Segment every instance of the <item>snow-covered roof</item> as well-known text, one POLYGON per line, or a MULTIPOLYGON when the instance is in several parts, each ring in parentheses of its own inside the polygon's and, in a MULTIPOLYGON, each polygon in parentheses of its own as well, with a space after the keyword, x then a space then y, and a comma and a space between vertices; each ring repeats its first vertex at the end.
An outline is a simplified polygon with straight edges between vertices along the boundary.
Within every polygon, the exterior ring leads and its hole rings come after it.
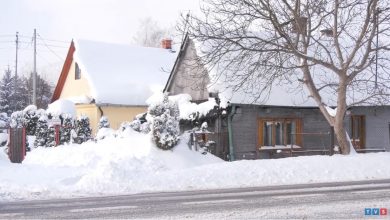
MULTIPOLYGON (((313 99, 309 97, 309 91, 297 80, 275 80, 269 90, 262 91, 263 86, 261 84, 251 83, 248 87, 248 83, 243 86, 235 86, 239 83, 231 81, 236 73, 235 71, 230 72, 226 68, 226 63, 231 62, 228 56, 212 67, 206 66, 210 80, 208 87, 208 92, 216 92, 221 100, 221 105, 223 106, 227 105, 227 102, 234 104, 249 104, 273 106, 285 106, 316 107, 318 106, 313 99), (261 95, 253 94, 256 90, 263 93, 261 95)), ((196 54, 200 57, 204 56, 204 51, 208 49, 207 42, 200 42, 194 39, 187 38, 186 40, 190 40, 194 43, 196 54)), ((246 66, 250 64, 242 64, 246 66)))
POLYGON ((78 64, 81 70, 82 74, 86 76, 90 85, 93 98, 97 104, 139 105, 146 105, 145 100, 156 91, 162 90, 169 76, 169 74, 176 58, 176 53, 168 49, 159 48, 143 47, 98 42, 83 40, 77 40, 75 43, 75 49, 74 59, 78 64))
MULTIPOLYGON (((256 74, 250 77, 246 83, 242 84, 240 80, 242 80, 245 73, 244 69, 249 69, 258 62, 257 57, 244 61, 237 67, 230 69, 229 65, 232 63, 236 56, 242 56, 232 48, 232 52, 224 54, 224 57, 220 57, 218 63, 212 66, 206 66, 210 80, 208 87, 209 92, 217 92, 223 104, 227 102, 235 104, 251 104, 272 106, 311 107, 318 107, 318 105, 310 95, 308 90, 302 81, 303 75, 300 71, 296 71, 293 75, 285 77, 280 77, 272 82, 272 86, 263 91, 263 88, 270 86, 266 80, 260 80, 255 78, 256 74), (233 81, 237 78, 237 82, 233 81), (254 93, 259 90, 259 93, 254 93)), ((388 94, 388 87, 386 86, 379 92, 375 90, 375 70, 367 68, 365 71, 357 76, 354 82, 356 85, 347 89, 347 104, 364 106, 389 104, 383 97, 373 96, 374 93, 381 94, 388 94)), ((322 98, 322 102, 329 106, 336 106, 337 102, 336 87, 324 86, 334 84, 338 82, 336 77, 326 73, 330 72, 323 67, 317 65, 311 67, 312 77, 317 86, 322 89, 319 92, 322 98)), ((198 57, 203 57, 209 48, 213 47, 203 40, 202 42, 189 38, 185 40, 190 40, 194 42, 196 52, 198 57)), ((388 72, 382 67, 378 70, 378 85, 388 85, 390 81, 388 72)), ((311 53, 318 53, 319 48, 310 48, 314 51, 308 51, 311 53)), ((332 44, 325 39, 323 44, 332 44)), ((350 43, 343 43, 350 49, 350 43)), ((381 54, 382 57, 388 57, 384 54, 381 54)), ((381 61, 382 64, 387 61, 381 61)))
MULTIPOLYGON (((195 116, 196 115, 200 117, 206 116, 206 115, 218 105, 215 99, 216 98, 209 98, 209 100, 198 104, 193 102, 192 103, 192 99, 191 95, 187 94, 181 94, 177 95, 169 96, 170 100, 177 103, 179 109, 180 115, 179 114, 180 119, 187 120, 193 120, 195 116)), ((146 101, 149 106, 154 105, 156 105, 162 102, 164 98, 164 94, 160 92, 158 92, 149 97, 147 101, 146 101)))

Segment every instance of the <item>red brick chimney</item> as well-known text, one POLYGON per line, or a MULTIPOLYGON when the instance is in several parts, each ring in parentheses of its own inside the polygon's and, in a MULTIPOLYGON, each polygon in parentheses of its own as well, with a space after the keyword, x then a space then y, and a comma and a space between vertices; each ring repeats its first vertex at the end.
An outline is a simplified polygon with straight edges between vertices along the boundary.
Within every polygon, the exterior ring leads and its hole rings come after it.
POLYGON ((162 48, 167 49, 172 49, 172 40, 170 39, 164 39, 161 41, 162 47, 162 48))

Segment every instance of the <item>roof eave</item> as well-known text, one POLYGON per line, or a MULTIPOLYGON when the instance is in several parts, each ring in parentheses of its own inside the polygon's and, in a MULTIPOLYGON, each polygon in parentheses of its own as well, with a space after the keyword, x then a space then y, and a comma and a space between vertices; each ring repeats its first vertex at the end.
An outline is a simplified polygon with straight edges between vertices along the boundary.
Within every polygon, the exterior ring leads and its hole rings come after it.
POLYGON ((63 67, 57 83, 52 97, 51 102, 53 102, 59 99, 60 96, 67 77, 72 63, 73 61, 73 55, 76 49, 74 43, 74 41, 72 40, 69 48, 68 51, 63 67))
POLYGON ((182 55, 187 48, 188 43, 189 39, 188 33, 187 32, 182 43, 180 47, 180 49, 170 74, 166 84, 163 90, 164 94, 170 88, 172 81, 173 78, 176 72, 176 70, 182 55))

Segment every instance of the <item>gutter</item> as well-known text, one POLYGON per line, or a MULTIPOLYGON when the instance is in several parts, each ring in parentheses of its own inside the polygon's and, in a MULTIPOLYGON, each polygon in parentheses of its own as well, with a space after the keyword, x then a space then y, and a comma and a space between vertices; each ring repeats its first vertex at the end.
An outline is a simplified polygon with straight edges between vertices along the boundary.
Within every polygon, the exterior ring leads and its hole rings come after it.
POLYGON ((100 119, 104 114, 103 110, 102 110, 101 106, 97 106, 101 116, 100 115, 100 119))
POLYGON ((236 113, 236 107, 233 103, 232 108, 232 110, 230 112, 228 116, 228 129, 229 147, 229 159, 230 161, 234 161, 235 160, 234 155, 233 137, 232 122, 233 117, 236 113))

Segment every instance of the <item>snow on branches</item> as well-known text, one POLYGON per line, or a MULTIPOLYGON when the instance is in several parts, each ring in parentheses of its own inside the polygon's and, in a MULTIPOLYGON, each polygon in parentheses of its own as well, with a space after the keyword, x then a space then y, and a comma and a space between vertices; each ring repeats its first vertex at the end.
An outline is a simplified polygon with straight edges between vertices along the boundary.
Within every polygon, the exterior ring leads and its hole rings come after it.
POLYGON ((173 148, 179 140, 179 136, 180 132, 179 127, 179 110, 176 102, 170 101, 167 94, 164 94, 164 98, 163 98, 162 102, 157 102, 150 105, 148 109, 148 113, 151 119, 152 138, 158 148, 165 150, 173 148))

